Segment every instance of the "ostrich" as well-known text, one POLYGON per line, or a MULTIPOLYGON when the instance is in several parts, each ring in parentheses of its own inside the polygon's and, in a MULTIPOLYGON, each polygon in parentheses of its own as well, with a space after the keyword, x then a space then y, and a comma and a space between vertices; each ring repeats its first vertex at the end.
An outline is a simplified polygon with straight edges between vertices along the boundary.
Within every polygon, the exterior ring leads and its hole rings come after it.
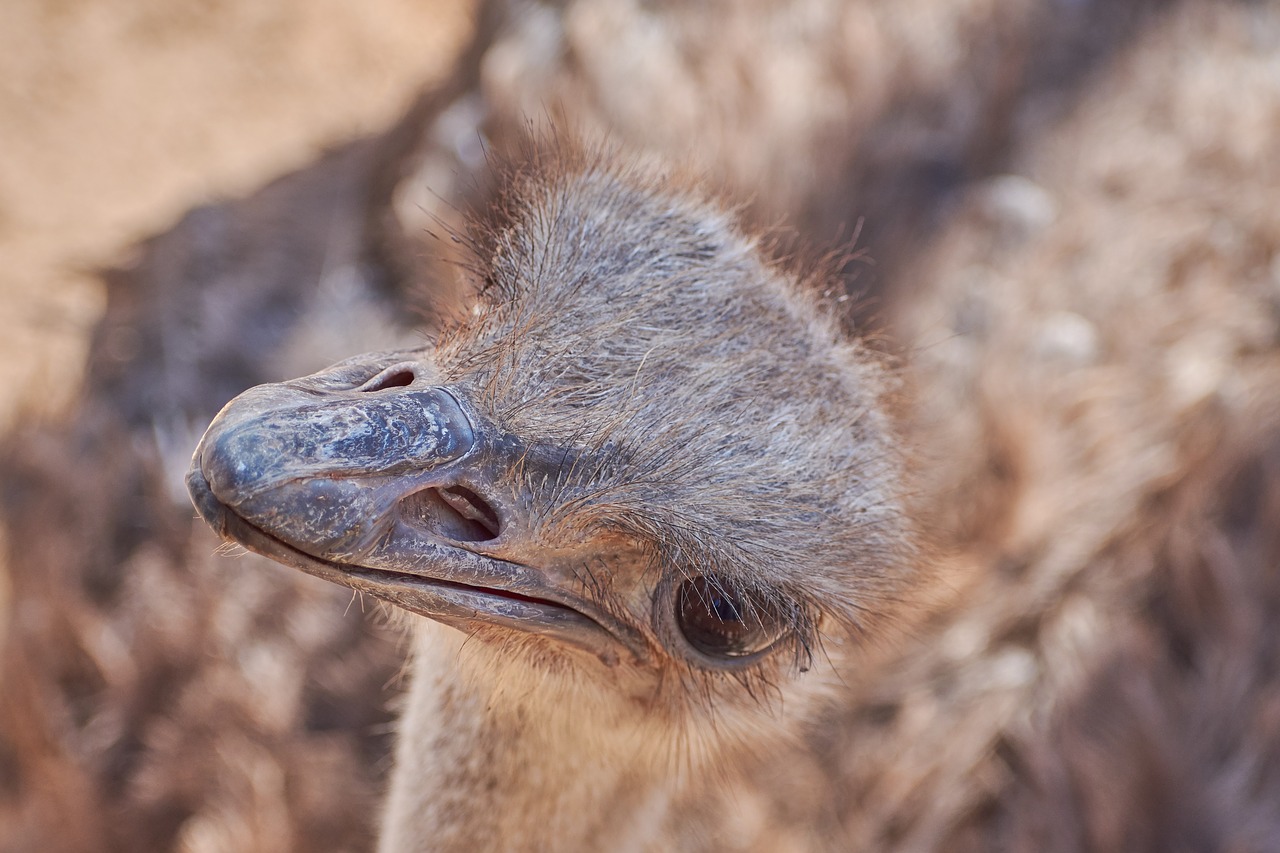
POLYGON ((722 209, 656 173, 612 166, 604 155, 545 155, 513 179, 495 218, 471 233, 479 300, 431 349, 369 354, 300 380, 250 389, 223 409, 198 448, 188 482, 199 512, 224 538, 435 621, 416 620, 412 677, 381 849, 611 849, 673 842, 657 831, 679 800, 699 797, 753 755, 791 747, 840 684, 866 673, 930 582, 904 510, 904 465, 887 411, 894 382, 867 348, 842 336, 809 287, 769 263, 722 209))
MULTIPOLYGON (((380 849, 1079 849, 1169 849, 1196 837, 1265 850, 1274 838, 1267 804, 1276 745, 1265 718, 1273 670, 1265 628, 1274 602, 1276 443, 1269 421, 1274 352, 1238 364, 1238 395, 1209 406, 1181 384, 1154 390, 1138 410, 1125 397, 1083 397, 1040 454, 1006 425, 987 423, 986 456, 938 450, 965 447, 973 408, 939 413, 977 370, 1007 377, 1010 413, 1072 391, 1080 372, 1036 386, 1088 353, 1071 344, 1072 315, 1050 314, 1023 338, 993 304, 983 308, 1002 342, 976 361, 938 345, 917 355, 910 386, 867 347, 844 335, 817 297, 824 279, 766 262, 755 239, 678 179, 595 155, 538 156, 466 238, 477 299, 430 348, 361 356, 304 379, 248 390, 218 415, 196 452, 188 483, 199 512, 226 539, 415 613, 413 665, 380 849), (1008 355, 1023 339, 1033 363, 1016 371, 1008 355)), ((1149 333, 1190 320, 1195 300, 1159 304, 1149 333)), ((1111 382, 1147 382, 1140 366, 1110 369, 1111 382)))

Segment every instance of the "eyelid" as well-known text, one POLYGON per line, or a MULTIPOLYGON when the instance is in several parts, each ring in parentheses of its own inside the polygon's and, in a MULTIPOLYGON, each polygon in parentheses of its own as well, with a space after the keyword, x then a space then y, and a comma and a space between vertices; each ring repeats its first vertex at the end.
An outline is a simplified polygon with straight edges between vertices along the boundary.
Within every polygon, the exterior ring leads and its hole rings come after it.
MULTIPOLYGON (((706 653, 696 648, 684 634, 678 624, 677 610, 680 591, 685 583, 706 576, 685 570, 666 574, 657 589, 653 598, 653 628, 659 640, 669 651, 701 669, 716 672, 737 672, 752 669, 793 641, 802 642, 793 629, 794 620, 782 613, 778 613, 781 629, 773 640, 761 649, 741 655, 718 656, 706 653)), ((753 597, 759 594, 754 591, 748 591, 753 597)))

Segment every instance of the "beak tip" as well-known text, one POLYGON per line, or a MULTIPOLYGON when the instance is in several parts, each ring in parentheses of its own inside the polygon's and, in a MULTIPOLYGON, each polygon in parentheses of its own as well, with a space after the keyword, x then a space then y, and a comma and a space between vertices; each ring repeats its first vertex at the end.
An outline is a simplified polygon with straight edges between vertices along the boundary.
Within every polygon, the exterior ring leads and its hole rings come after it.
POLYGON ((198 450, 186 477, 188 493, 199 516, 221 536, 225 533, 225 509, 213 493, 200 462, 200 451, 198 450))

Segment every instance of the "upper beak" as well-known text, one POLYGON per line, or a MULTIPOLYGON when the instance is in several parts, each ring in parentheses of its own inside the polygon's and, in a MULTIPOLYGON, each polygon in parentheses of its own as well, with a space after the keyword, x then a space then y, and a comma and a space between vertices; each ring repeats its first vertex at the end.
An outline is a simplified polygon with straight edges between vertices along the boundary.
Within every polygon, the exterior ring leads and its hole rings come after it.
POLYGON ((220 534, 266 556, 383 599, 466 631, 487 623, 544 635, 592 653, 611 666, 624 651, 637 660, 646 657, 644 637, 580 593, 572 568, 549 563, 536 567, 500 559, 504 539, 519 536, 528 501, 510 475, 516 465, 528 464, 531 449, 471 411, 462 393, 432 383, 430 370, 415 354, 391 353, 359 357, 303 379, 253 388, 231 401, 213 421, 195 452, 187 483, 198 512, 220 534))

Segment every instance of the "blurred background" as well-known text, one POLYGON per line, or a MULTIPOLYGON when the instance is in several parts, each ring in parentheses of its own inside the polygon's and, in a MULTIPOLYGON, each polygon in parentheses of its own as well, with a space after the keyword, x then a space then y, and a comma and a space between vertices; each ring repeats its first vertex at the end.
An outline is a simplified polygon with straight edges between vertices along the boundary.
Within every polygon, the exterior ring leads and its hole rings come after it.
POLYGON ((422 87, 447 72, 471 27, 470 6, 461 0, 379 0, 358 6, 333 0, 263 4, 233 0, 13 0, 0 7, 0 258, 0 427, 10 427, 18 416, 52 416, 76 395, 90 330, 104 310, 105 295, 95 270, 121 261, 129 246, 166 228, 192 206, 247 193, 271 177, 309 163, 322 151, 384 127, 399 116, 422 87))

